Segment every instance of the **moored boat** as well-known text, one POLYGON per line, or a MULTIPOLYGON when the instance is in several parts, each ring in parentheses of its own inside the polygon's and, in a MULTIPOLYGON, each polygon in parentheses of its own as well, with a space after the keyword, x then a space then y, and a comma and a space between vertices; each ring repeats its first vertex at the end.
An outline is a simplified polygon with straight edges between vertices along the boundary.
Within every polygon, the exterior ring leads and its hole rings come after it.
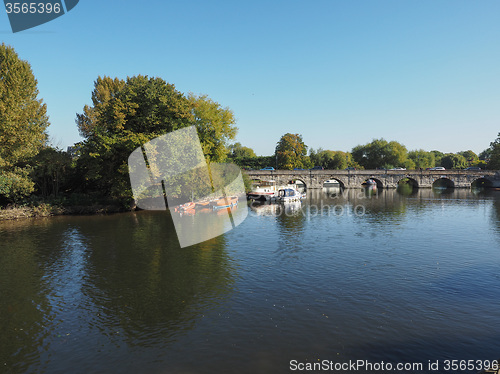
POLYGON ((229 196, 227 197, 222 197, 211 202, 212 208, 215 210, 227 208, 231 208, 237 205, 238 203, 238 197, 236 196, 229 196))
POLYGON ((188 202, 183 204, 182 204, 175 208, 175 211, 180 213, 183 214, 194 214, 195 212, 195 208, 196 204, 193 202, 188 202))
POLYGON ((332 180, 326 180, 323 184, 324 187, 336 187, 340 185, 339 181, 338 181, 334 179, 330 179, 332 180))
POLYGON ((195 208, 198 209, 202 209, 209 208, 211 203, 211 202, 207 200, 208 201, 197 201, 195 204, 195 208))
POLYGON ((277 196, 278 201, 285 202, 300 201, 306 196, 295 188, 291 187, 287 187, 280 189, 278 192, 278 198, 277 196))
POLYGON ((260 184, 255 187, 252 191, 247 194, 247 197, 250 199, 262 201, 271 201, 276 199, 278 193, 278 189, 274 180, 266 180, 260 182, 260 184))

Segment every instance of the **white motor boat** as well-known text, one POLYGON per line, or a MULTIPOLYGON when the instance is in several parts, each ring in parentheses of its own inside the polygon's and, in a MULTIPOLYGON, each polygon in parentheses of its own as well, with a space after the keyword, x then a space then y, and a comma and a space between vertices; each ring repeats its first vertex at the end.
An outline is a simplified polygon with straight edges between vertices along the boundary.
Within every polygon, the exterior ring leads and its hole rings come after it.
POLYGON ((282 202, 291 202, 300 201, 306 196, 295 188, 290 186, 287 186, 287 187, 279 189, 277 199, 282 202))
POLYGON ((278 189, 276 185, 276 181, 272 180, 265 180, 260 182, 257 186, 255 186, 253 190, 247 194, 248 199, 263 201, 270 201, 275 200, 278 194, 278 189))

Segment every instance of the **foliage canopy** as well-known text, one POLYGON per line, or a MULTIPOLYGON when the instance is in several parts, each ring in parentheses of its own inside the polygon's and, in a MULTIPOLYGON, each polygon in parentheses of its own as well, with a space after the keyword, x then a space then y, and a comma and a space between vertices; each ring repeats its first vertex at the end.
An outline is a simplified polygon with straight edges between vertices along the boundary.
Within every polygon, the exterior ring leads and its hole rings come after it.
POLYGON ((228 140, 235 137, 237 129, 233 126, 235 122, 233 113, 205 95, 199 96, 191 94, 187 97, 161 78, 138 75, 124 80, 107 77, 100 77, 95 81, 92 96, 92 106, 86 105, 82 114, 77 114, 76 120, 80 133, 85 139, 80 148, 81 155, 78 161, 78 167, 85 178, 86 188, 97 190, 114 197, 129 201, 133 196, 129 184, 127 159, 132 151, 159 136, 192 125, 196 126, 205 156, 208 161, 220 162, 226 158, 228 140))
POLYGON ((2 43, 0 47, 0 174, 0 195, 10 200, 16 200, 32 192, 34 185, 29 176, 29 168, 28 163, 31 158, 37 154, 47 141, 46 127, 50 124, 46 112, 46 106, 38 96, 37 81, 33 74, 29 63, 20 59, 13 48, 2 43))
POLYGON ((395 141, 388 142, 384 139, 375 139, 370 143, 363 145, 358 145, 352 149, 352 155, 355 161, 366 169, 370 169, 385 168, 389 169, 395 167, 399 167, 405 164, 407 157, 407 150, 405 146, 395 141))
POLYGON ((311 163, 307 155, 307 146, 305 145, 301 135, 288 133, 283 135, 277 145, 275 151, 275 155, 277 159, 277 165, 279 169, 291 170, 295 168, 310 168, 311 163))
POLYGON ((489 160, 488 164, 488 168, 494 170, 500 170, 500 133, 498 133, 496 140, 490 143, 489 160))

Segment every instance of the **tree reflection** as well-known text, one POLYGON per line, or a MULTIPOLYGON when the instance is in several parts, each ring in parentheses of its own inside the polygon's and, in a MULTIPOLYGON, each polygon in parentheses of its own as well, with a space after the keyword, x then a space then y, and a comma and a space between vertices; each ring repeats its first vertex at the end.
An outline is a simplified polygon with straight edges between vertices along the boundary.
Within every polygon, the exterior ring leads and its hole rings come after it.
POLYGON ((496 228, 496 232, 499 236, 500 238, 500 193, 497 192, 499 191, 493 191, 489 194, 494 196, 494 201, 493 199, 492 219, 492 223, 496 228))
POLYGON ((106 234, 96 235, 89 226, 83 233, 89 240, 92 251, 88 261, 89 280, 85 291, 103 311, 101 322, 109 328, 116 322, 129 340, 130 345, 153 344, 166 342, 166 337, 171 336, 183 329, 191 328, 196 317, 209 306, 216 305, 230 295, 234 274, 234 270, 224 249, 227 244, 223 235, 197 245, 181 249, 169 214, 165 212, 142 212, 137 214, 124 216, 114 220, 112 226, 108 226, 106 234))
POLYGON ((166 346, 178 334, 193 327, 197 318, 225 300, 232 291, 235 270, 225 250, 226 242, 223 235, 197 245, 181 249, 168 212, 141 212, 137 214, 124 214, 112 216, 74 217, 55 217, 47 220, 23 221, 16 223, 0 222, 1 247, 0 256, 0 363, 11 372, 28 372, 43 368, 48 371, 64 371, 77 363, 86 364, 86 354, 98 345, 100 350, 110 352, 125 341, 128 346, 166 346))
POLYGON ((48 297, 51 293, 50 286, 45 280, 45 265, 42 250, 51 244, 44 239, 51 235, 51 231, 44 235, 46 220, 26 220, 18 222, 0 222, 0 235, 1 239, 0 252, 0 332, 0 364, 10 372, 25 372, 27 367, 40 361, 40 355, 39 348, 43 339, 49 332, 45 330, 46 323, 50 318, 51 309, 49 305, 48 297))

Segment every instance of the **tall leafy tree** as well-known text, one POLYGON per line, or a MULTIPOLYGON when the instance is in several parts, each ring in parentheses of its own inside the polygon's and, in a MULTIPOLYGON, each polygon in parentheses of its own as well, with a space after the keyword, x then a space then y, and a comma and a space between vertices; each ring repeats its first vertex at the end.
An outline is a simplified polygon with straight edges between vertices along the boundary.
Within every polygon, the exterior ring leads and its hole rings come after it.
POLYGON ((471 164, 472 164, 478 161, 479 159, 478 155, 474 152, 472 150, 468 150, 466 151, 458 152, 458 154, 464 156, 468 163, 471 164))
POLYGON ((46 197, 51 195, 56 197, 67 188, 73 173, 72 167, 72 159, 70 154, 66 152, 50 147, 46 147, 39 152, 37 156, 33 159, 33 168, 31 174, 31 176, 35 184, 36 193, 40 194, 41 196, 46 197))
POLYGON ((382 167, 387 168, 398 167, 404 165, 407 158, 407 150, 405 146, 395 141, 388 142, 384 139, 376 139, 365 145, 359 145, 353 148, 352 153, 355 162, 367 169, 374 169, 382 167))
POLYGON ((316 151, 311 148, 310 155, 310 159, 312 163, 316 166, 322 166, 327 169, 344 169, 352 164, 351 154, 347 152, 338 151, 326 150, 320 148, 316 151))
POLYGON ((122 80, 117 78, 100 77, 95 81, 92 96, 92 106, 86 105, 82 114, 77 114, 76 120, 80 133, 86 139, 80 145, 80 156, 78 160, 78 168, 85 177, 86 189, 95 190, 107 195, 128 200, 133 196, 129 184, 127 158, 133 150, 158 136, 190 125, 193 121, 192 106, 189 101, 183 94, 176 90, 174 85, 166 83, 163 79, 139 75, 122 80))
POLYGON ((479 160, 484 161, 489 160, 491 155, 491 148, 488 148, 484 150, 479 154, 479 160))
POLYGON ((443 159, 444 153, 437 150, 431 150, 433 151, 430 151, 434 156, 435 161, 435 165, 438 166, 442 166, 441 163, 441 161, 442 157, 443 159))
POLYGON ((206 96, 191 95, 187 97, 161 78, 150 77, 139 75, 122 80, 117 78, 100 77, 96 80, 92 94, 92 106, 85 106, 82 114, 77 114, 76 121, 81 134, 85 139, 80 146, 80 155, 77 166, 85 177, 87 188, 98 190, 102 193, 128 201, 133 197, 129 183, 127 159, 131 152, 154 138, 188 126, 195 125, 198 131, 203 150, 208 160, 218 162, 223 161, 227 153, 227 141, 235 136, 237 128, 233 126, 235 121, 232 112, 206 96))
POLYGON ((434 167, 435 165, 435 158, 434 153, 425 151, 426 150, 419 149, 421 150, 414 150, 409 152, 408 155, 408 159, 412 160, 414 162, 415 168, 419 169, 420 168, 424 169, 434 167))
POLYGON ((302 139, 302 135, 288 133, 283 135, 277 145, 275 150, 275 154, 277 161, 277 165, 279 169, 291 170, 295 168, 310 168, 311 163, 307 154, 307 147, 302 139))
POLYGON ((28 163, 31 158, 37 154, 47 141, 46 127, 50 124, 46 112, 46 106, 38 96, 37 81, 34 76, 29 63, 20 59, 13 48, 2 43, 0 47, 0 189, 0 195, 9 200, 15 200, 27 195, 33 191, 34 183, 29 177, 29 168, 28 163))
POLYGON ((238 142, 229 146, 229 157, 233 158, 248 158, 257 157, 257 156, 252 148, 247 147, 240 145, 242 144, 238 142))
POLYGON ((193 120, 198 132, 204 153, 211 162, 223 162, 227 155, 228 142, 236 136, 237 129, 234 125, 236 121, 233 113, 229 108, 225 108, 205 95, 198 96, 191 93, 188 98, 192 106, 192 112, 194 116, 193 120))
POLYGON ((497 139, 494 141, 490 143, 489 161, 487 165, 489 169, 496 170, 500 170, 500 134, 499 132, 497 139))
POLYGON ((463 155, 459 154, 448 153, 443 156, 441 160, 441 166, 445 167, 447 169, 461 169, 466 168, 468 164, 467 160, 463 155))

